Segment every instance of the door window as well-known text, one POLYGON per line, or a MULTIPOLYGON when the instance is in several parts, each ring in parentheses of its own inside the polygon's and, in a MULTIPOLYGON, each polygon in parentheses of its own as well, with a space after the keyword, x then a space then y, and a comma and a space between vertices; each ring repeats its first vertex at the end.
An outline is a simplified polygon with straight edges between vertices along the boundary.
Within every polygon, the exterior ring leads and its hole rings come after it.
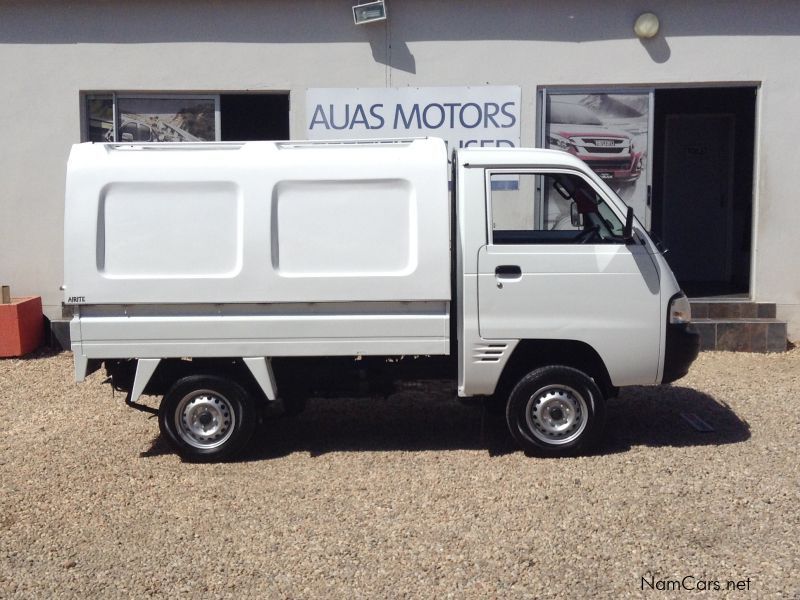
POLYGON ((571 244, 624 243, 623 234, 624 225, 593 186, 581 176, 567 173, 524 173, 518 174, 496 173, 490 175, 490 195, 492 238, 492 244, 571 244))

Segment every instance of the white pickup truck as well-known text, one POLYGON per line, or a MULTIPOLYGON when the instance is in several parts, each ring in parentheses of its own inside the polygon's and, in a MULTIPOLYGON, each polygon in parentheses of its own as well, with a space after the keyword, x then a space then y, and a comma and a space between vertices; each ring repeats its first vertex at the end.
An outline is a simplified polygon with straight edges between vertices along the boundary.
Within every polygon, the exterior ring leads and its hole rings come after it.
POLYGON ((74 145, 68 162, 65 223, 65 303, 74 309, 70 329, 77 381, 104 364, 114 384, 135 408, 142 393, 164 395, 158 413, 161 432, 180 455, 189 460, 217 460, 232 456, 248 442, 263 411, 278 405, 295 411, 307 396, 384 392, 393 381, 429 375, 456 380, 459 397, 486 396, 492 407, 503 407, 511 434, 523 449, 551 456, 585 451, 603 429, 605 401, 622 386, 666 383, 683 376, 698 353, 699 338, 690 325, 690 305, 661 254, 632 212, 583 162, 564 152, 536 149, 486 148, 456 150, 449 171, 446 145, 438 138, 354 142, 140 143, 74 145))

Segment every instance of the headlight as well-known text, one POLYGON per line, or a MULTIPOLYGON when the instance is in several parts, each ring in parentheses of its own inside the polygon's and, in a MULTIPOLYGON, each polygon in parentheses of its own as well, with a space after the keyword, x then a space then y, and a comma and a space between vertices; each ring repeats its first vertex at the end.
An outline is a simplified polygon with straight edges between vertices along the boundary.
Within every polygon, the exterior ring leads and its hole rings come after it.
POLYGON ((555 147, 559 148, 563 150, 567 150, 572 143, 566 138, 557 134, 550 134, 548 137, 548 143, 551 147, 555 147))
POLYGON ((689 301, 685 294, 681 292, 680 294, 672 299, 669 306, 669 324, 688 324, 691 320, 691 306, 689 301))

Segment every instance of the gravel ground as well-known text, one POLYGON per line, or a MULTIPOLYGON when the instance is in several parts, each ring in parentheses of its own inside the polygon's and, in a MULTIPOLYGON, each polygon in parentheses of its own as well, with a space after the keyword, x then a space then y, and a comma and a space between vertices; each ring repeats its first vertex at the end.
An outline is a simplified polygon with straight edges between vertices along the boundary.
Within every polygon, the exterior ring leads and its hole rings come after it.
POLYGON ((448 386, 409 387, 386 400, 313 400, 302 417, 267 422, 245 456, 236 463, 209 465, 182 463, 160 440, 156 419, 125 407, 119 393, 114 399, 99 372, 82 384, 73 384, 70 353, 0 361, 0 409, 3 415, 0 460, 0 597, 127 597, 334 598, 379 597, 436 598, 657 597, 678 595, 659 591, 676 580, 702 589, 701 580, 738 581, 750 591, 693 593, 697 597, 799 598, 800 594, 800 484, 797 456, 800 437, 800 349, 783 354, 703 353, 688 376, 672 386, 629 389, 610 403, 606 441, 596 455, 571 459, 532 459, 515 450, 499 420, 456 400, 448 386), (714 432, 698 433, 681 416, 693 412, 714 427, 714 432))

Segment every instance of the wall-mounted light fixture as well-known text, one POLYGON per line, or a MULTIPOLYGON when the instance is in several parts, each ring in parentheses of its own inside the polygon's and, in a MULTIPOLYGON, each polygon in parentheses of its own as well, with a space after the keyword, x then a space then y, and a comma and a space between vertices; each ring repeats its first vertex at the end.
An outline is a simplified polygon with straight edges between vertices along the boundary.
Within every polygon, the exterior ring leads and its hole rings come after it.
POLYGON ((386 8, 384 0, 378 0, 359 4, 352 7, 354 22, 357 25, 386 20, 387 18, 386 8))
POLYGON ((652 38, 657 35, 660 25, 658 16, 650 12, 645 12, 638 16, 633 27, 635 34, 641 39, 647 39, 652 38))

